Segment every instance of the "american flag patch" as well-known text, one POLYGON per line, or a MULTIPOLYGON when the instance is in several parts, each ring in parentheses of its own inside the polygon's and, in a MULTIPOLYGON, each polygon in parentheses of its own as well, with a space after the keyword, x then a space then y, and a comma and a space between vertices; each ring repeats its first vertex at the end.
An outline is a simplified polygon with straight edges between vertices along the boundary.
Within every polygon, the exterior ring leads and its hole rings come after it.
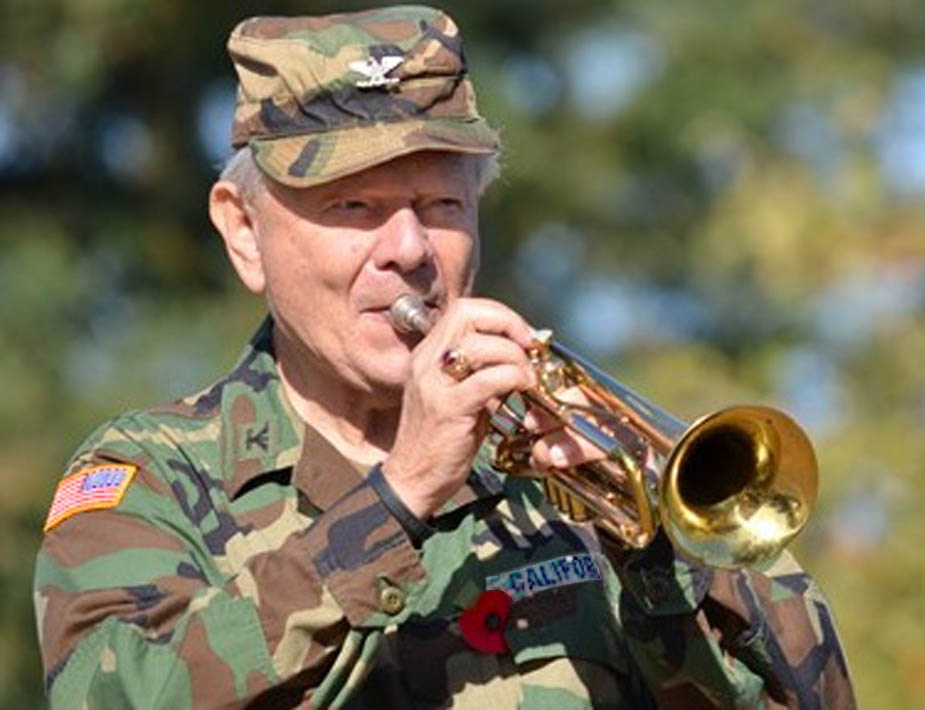
POLYGON ((135 465, 114 465, 110 464, 85 469, 62 480, 57 487, 52 504, 43 529, 46 533, 63 520, 75 514, 89 510, 111 508, 119 504, 137 469, 135 465))

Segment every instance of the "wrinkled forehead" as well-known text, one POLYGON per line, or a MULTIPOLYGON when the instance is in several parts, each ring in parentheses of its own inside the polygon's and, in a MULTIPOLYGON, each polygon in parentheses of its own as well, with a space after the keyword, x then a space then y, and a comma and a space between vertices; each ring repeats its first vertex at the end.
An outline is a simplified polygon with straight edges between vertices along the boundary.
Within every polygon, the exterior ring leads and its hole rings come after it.
POLYGON ((424 191, 452 186, 459 186, 467 189, 474 187, 478 157, 468 155, 439 151, 419 151, 387 161, 332 182, 329 186, 321 185, 314 189, 322 190, 326 187, 340 185, 368 188, 406 187, 424 191))
POLYGON ((268 178, 268 182, 276 193, 286 193, 319 199, 332 195, 351 194, 364 194, 400 197, 428 196, 448 193, 477 202, 479 197, 479 157, 463 154, 439 151, 421 151, 399 157, 327 183, 305 188, 295 188, 268 178))

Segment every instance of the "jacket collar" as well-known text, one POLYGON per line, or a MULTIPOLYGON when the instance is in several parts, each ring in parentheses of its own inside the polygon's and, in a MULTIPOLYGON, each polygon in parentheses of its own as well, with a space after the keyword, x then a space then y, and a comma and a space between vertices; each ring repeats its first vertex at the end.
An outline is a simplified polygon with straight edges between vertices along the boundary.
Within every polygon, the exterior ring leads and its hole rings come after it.
POLYGON ((304 424, 300 421, 283 390, 272 342, 272 319, 268 316, 246 346, 231 371, 220 381, 188 402, 199 416, 216 416, 220 432, 222 467, 225 488, 230 498, 234 498, 248 482, 263 474, 292 467, 298 461, 304 436, 304 424))

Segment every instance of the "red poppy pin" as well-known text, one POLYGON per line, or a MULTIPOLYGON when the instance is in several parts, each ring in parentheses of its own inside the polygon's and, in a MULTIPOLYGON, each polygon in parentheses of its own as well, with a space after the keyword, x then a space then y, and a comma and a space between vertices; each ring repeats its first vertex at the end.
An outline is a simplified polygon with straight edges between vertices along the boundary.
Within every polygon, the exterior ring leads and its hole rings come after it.
POLYGON ((475 604, 463 612, 458 622, 464 639, 474 650, 486 653, 500 654, 508 651, 508 645, 503 633, 512 602, 511 597, 501 589, 489 589, 480 595, 475 604))

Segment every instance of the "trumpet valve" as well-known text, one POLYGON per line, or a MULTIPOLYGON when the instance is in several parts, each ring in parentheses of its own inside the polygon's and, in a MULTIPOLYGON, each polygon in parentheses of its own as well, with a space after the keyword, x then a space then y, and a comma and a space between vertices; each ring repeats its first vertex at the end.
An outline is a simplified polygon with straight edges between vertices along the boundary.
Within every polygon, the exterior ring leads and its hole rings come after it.
POLYGON ((580 500, 569 493, 567 489, 551 478, 544 478, 543 483, 546 497, 559 511, 575 522, 585 522, 595 517, 592 511, 580 500))

